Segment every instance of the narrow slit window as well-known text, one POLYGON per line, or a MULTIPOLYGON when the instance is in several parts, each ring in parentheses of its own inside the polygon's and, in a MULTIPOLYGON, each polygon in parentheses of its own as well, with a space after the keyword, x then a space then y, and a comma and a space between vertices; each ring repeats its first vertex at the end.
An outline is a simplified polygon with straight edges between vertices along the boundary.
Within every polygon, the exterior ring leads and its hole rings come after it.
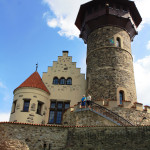
POLYGON ((42 102, 38 102, 37 110, 37 114, 41 115, 42 113, 42 109, 43 103, 42 102))
POLYGON ((16 105, 17 101, 14 101, 13 104, 12 109, 12 113, 15 113, 16 105))

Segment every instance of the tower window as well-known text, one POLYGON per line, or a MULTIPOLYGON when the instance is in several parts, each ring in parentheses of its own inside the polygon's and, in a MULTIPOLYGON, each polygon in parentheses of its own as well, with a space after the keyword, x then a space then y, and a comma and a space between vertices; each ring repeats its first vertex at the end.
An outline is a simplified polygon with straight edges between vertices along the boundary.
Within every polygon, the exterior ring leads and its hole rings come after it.
POLYGON ((118 36, 116 40, 116 45, 117 47, 121 47, 121 40, 118 36))
POLYGON ((38 102, 37 110, 37 114, 41 115, 42 111, 43 102, 38 102))
POLYGON ((30 100, 24 100, 23 112, 28 112, 29 110, 30 100))
POLYGON ((72 85, 72 79, 70 78, 68 78, 66 82, 67 85, 72 85))
POLYGON ((65 85, 65 78, 61 78, 60 80, 60 84, 63 85, 65 85))
POLYGON ((15 113, 16 106, 17 100, 13 102, 12 111, 12 113, 15 113))
POLYGON ((57 77, 54 77, 53 82, 53 84, 59 84, 59 81, 57 77))
POLYGON ((124 91, 120 91, 119 93, 120 99, 120 104, 122 105, 123 104, 124 96, 124 91))

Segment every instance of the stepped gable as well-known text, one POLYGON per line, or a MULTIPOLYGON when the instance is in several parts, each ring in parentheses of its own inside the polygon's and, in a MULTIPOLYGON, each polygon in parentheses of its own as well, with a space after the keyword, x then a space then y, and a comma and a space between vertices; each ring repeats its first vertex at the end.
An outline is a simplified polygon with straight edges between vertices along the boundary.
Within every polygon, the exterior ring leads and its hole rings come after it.
POLYGON ((38 88, 43 90, 49 94, 51 93, 49 91, 43 82, 38 72, 33 72, 35 73, 31 74, 31 76, 26 79, 21 85, 17 87, 14 91, 22 87, 29 87, 38 88))

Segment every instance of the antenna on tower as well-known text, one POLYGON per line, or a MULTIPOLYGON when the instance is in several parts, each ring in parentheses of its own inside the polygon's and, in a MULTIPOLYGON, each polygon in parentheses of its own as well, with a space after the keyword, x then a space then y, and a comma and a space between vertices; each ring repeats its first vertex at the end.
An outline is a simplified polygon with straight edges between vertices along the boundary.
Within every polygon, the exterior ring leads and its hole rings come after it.
POLYGON ((38 66, 38 62, 36 65, 36 71, 37 73, 38 66))

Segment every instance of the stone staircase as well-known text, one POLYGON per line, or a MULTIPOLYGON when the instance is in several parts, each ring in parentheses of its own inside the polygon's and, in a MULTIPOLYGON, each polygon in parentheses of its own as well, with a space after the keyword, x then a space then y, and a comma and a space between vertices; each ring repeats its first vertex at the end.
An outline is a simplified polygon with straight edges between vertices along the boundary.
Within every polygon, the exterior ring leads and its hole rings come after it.
POLYGON ((81 111, 89 110, 99 115, 112 122, 118 125, 119 126, 133 126, 133 124, 127 120, 117 114, 110 110, 92 101, 91 102, 90 108, 79 108, 79 107, 75 110, 76 112, 81 111))

